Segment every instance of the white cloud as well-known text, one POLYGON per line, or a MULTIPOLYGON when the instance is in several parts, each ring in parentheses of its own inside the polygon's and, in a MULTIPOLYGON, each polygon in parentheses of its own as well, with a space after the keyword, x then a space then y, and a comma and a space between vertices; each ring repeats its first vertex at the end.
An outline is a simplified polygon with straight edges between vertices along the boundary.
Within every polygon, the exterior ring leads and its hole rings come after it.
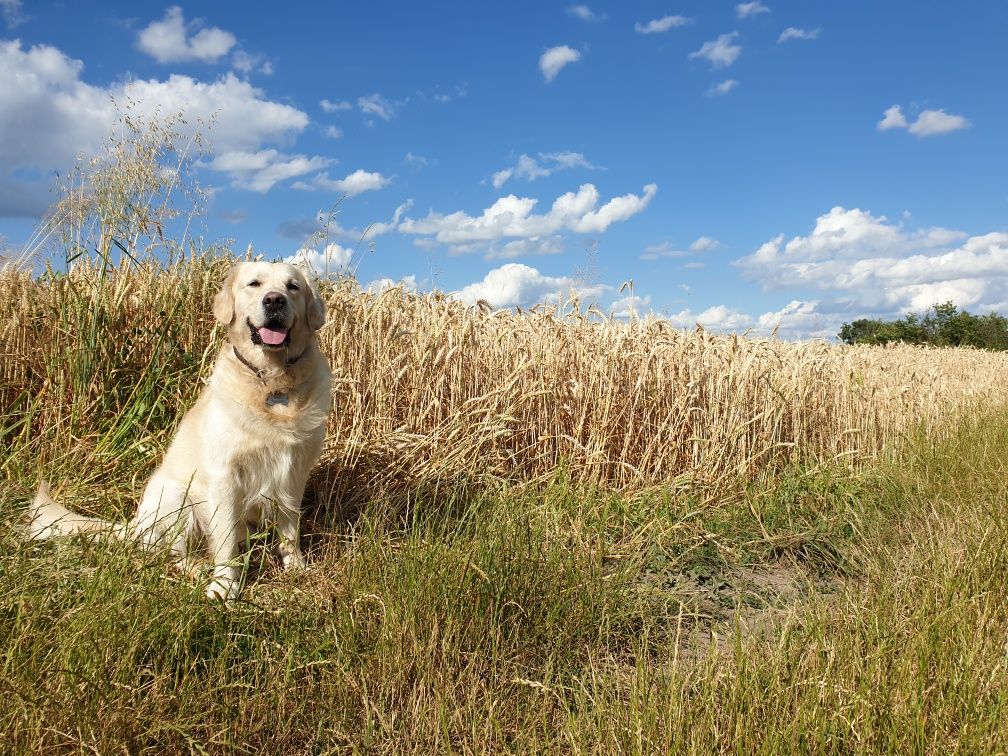
POLYGON ((509 263, 488 272, 482 281, 471 284, 450 295, 472 306, 479 300, 485 300, 494 308, 529 307, 536 304, 565 302, 573 292, 584 300, 600 296, 608 287, 601 285, 579 287, 573 278, 548 276, 529 266, 518 263, 509 263))
POLYGON ((377 93, 367 96, 358 98, 357 104, 361 111, 368 115, 373 115, 387 121, 392 119, 395 114, 396 106, 381 95, 377 93))
POLYGON ((837 206, 817 219, 812 233, 808 237, 796 236, 785 244, 783 234, 763 244, 756 252, 741 261, 746 264, 780 266, 789 266, 793 262, 802 263, 797 273, 802 274, 807 263, 838 264, 846 269, 851 261, 871 257, 881 257, 916 249, 942 247, 965 238, 965 233, 939 228, 925 229, 908 233, 900 226, 889 223, 886 218, 873 216, 870 212, 855 208, 850 210, 837 206))
POLYGON ((831 339, 836 336, 842 323, 842 317, 835 313, 828 314, 819 312, 818 301, 793 300, 780 310, 764 313, 758 317, 754 331, 766 335, 776 332, 779 338, 788 340, 816 338, 823 339, 831 339))
POLYGON ((354 229, 350 232, 352 237, 358 239, 375 237, 396 229, 401 219, 402 215, 412 207, 414 203, 412 199, 408 199, 396 208, 390 221, 386 222, 376 222, 369 225, 364 232, 360 232, 354 229))
POLYGON ((707 92, 707 96, 711 97, 724 95, 730 92, 739 83, 733 79, 728 79, 710 87, 707 92))
MULTIPOLYGON (((162 20, 153 22, 139 32, 136 42, 138 49, 162 63, 197 61, 214 62, 228 53, 236 43, 236 37, 231 33, 215 27, 202 28, 190 37, 187 33, 187 25, 180 7, 171 6, 162 20)), ((190 27, 198 25, 194 23, 190 27)))
POLYGON ((511 178, 514 173, 514 168, 506 168, 508 169, 503 169, 494 173, 491 177, 493 188, 498 189, 511 178))
POLYGON ((106 90, 86 84, 78 79, 83 67, 81 61, 68 58, 55 48, 41 44, 23 51, 19 41, 0 42, 0 217, 30 217, 39 215, 49 204, 48 181, 29 182, 12 175, 17 171, 36 171, 44 174, 56 169, 64 172, 72 166, 78 151, 96 151, 114 121, 115 115, 106 90))
POLYGON ((248 74, 255 68, 261 73, 267 75, 271 75, 273 71, 272 63, 264 59, 264 56, 250 54, 243 50, 238 50, 232 55, 231 62, 233 67, 243 73, 248 74))
POLYGON ((580 153, 566 151, 550 153, 539 153, 538 159, 522 154, 513 168, 508 168, 495 172, 490 179, 495 189, 499 189, 512 177, 524 178, 530 181, 551 175, 560 170, 576 168, 597 169, 580 153))
POLYGON ((329 125, 323 130, 323 134, 328 138, 335 139, 339 139, 343 137, 344 133, 342 129, 335 126, 329 125))
POLYGON ((545 236, 564 230, 580 233, 601 233, 614 223, 628 219, 645 209, 658 190, 655 184, 646 185, 641 196, 629 194, 614 198, 598 208, 599 194, 594 184, 582 184, 576 193, 569 192, 557 198, 547 213, 538 215, 532 214, 538 200, 510 195, 501 198, 475 218, 460 210, 447 215, 430 211, 426 217, 419 219, 404 219, 399 226, 400 232, 432 237, 442 244, 470 244, 476 242, 492 242, 508 238, 529 238, 545 236))
POLYGON ((253 70, 259 61, 257 58, 242 50, 237 50, 232 56, 231 64, 237 70, 247 74, 253 70))
POLYGON ((908 123, 899 105, 894 105, 884 111, 883 118, 877 123, 877 129, 883 131, 895 128, 907 128, 908 123))
MULTIPOLYGON (((484 256, 486 260, 501 259, 512 259, 523 257, 559 254, 565 251, 565 245, 563 237, 556 235, 549 235, 544 237, 534 237, 526 239, 517 239, 501 244, 494 244, 487 248, 484 256)), ((475 250, 481 247, 486 247, 484 243, 473 245, 461 245, 450 250, 457 254, 475 250)))
POLYGON ((717 305, 697 313, 687 308, 667 317, 668 321, 677 328, 690 329, 699 324, 706 329, 718 331, 732 331, 743 330, 752 326, 753 318, 747 314, 723 305, 717 305))
POLYGON ((969 123, 967 119, 959 115, 949 114, 942 110, 926 110, 922 111, 915 122, 909 126, 909 132, 919 136, 926 136, 946 133, 968 127, 969 123))
POLYGON ((689 249, 693 252, 701 253, 716 250, 722 246, 720 242, 712 237, 705 236, 701 236, 691 243, 689 249))
POLYGON ((431 161, 425 157, 408 151, 405 156, 404 159, 406 163, 415 167, 416 168, 423 168, 429 166, 431 161))
POLYGON ((605 20, 607 14, 603 13, 597 13, 593 11, 586 5, 574 5, 567 8, 567 13, 572 16, 587 22, 595 22, 605 20))
POLYGON ((391 179, 378 172, 370 172, 359 169, 340 179, 330 179, 327 172, 320 173, 314 176, 310 183, 300 182, 294 184, 293 188, 305 190, 311 190, 316 189, 335 192, 350 197, 369 191, 380 190, 390 183, 391 179))
POLYGON ((770 9, 757 0, 737 4, 736 7, 737 18, 741 19, 760 14, 770 12, 770 9))
POLYGON ((742 50, 742 46, 731 43, 738 35, 738 31, 727 34, 722 34, 715 40, 706 42, 696 51, 688 55, 688 59, 703 58, 709 61, 713 68, 722 68, 731 65, 739 56, 742 50))
POLYGON ((538 178, 550 175, 551 169, 542 166, 534 159, 524 154, 520 156, 515 169, 515 175, 526 178, 530 181, 534 181, 538 178))
POLYGON ((736 263, 747 277, 762 283, 765 288, 800 287, 834 292, 834 308, 844 308, 858 317, 871 312, 899 315, 909 309, 919 310, 950 298, 959 306, 971 306, 983 301, 998 301, 1008 297, 1008 233, 998 232, 970 237, 963 232, 936 227, 911 231, 866 211, 836 207, 818 218, 811 234, 784 241, 784 235, 775 237, 736 263))
POLYGON ((593 165, 587 161, 582 153, 565 151, 560 152, 544 153, 539 153, 541 159, 547 162, 553 164, 554 170, 578 167, 583 167, 589 169, 597 169, 598 167, 593 165))
POLYGON ((666 15, 666 16, 652 20, 644 24, 636 22, 634 27, 636 32, 643 34, 663 33, 668 31, 673 28, 678 28, 690 23, 691 19, 680 15, 666 15))
POLYGON ((971 124, 964 116, 946 113, 943 109, 922 111, 913 123, 909 123, 899 105, 894 105, 885 111, 882 119, 877 123, 877 129, 883 131, 898 128, 905 128, 911 133, 921 137, 942 134, 966 128, 971 124))
POLYGON ((413 201, 408 200, 397 207, 390 221, 372 223, 363 230, 356 228, 345 228, 340 225, 338 215, 330 210, 319 210, 314 217, 288 219, 278 225, 276 232, 279 236, 301 242, 318 234, 324 234, 326 238, 336 238, 353 241, 357 243, 365 239, 372 239, 395 229, 403 213, 412 207, 413 201))
POLYGON ((324 112, 328 113, 351 110, 353 109, 353 104, 347 101, 331 101, 327 99, 323 99, 318 103, 324 112))
POLYGON ((375 279, 362 288, 369 293, 377 295, 394 288, 401 288, 408 292, 416 292, 419 285, 415 275, 410 275, 397 280, 386 277, 375 279))
POLYGON ((639 317, 648 314, 651 302, 651 295, 642 296, 633 294, 627 296, 616 300, 607 308, 612 317, 624 319, 634 317, 639 317))
POLYGON ((187 76, 171 75, 166 81, 140 80, 130 82, 123 87, 117 99, 136 101, 144 112, 151 114, 157 109, 164 113, 183 113, 190 122, 196 119, 213 123, 208 135, 214 149, 219 151, 238 150, 256 150, 265 142, 287 141, 292 136, 303 131, 309 122, 307 114, 291 106, 264 99, 262 91, 229 73, 213 82, 201 82, 187 76))
POLYGON ((688 252, 678 248, 671 241, 666 241, 661 243, 647 246, 640 258, 643 260, 655 260, 661 258, 674 258, 687 256, 688 252))
POLYGON ((319 157, 308 157, 304 155, 286 155, 274 149, 264 149, 256 152, 232 151, 220 153, 205 166, 227 174, 232 178, 232 185, 239 188, 262 193, 269 191, 276 183, 292 178, 321 170, 331 163, 331 160, 319 157))
MULTIPOLYGON (((130 112, 143 119, 181 113, 188 123, 177 127, 186 133, 200 128, 220 158, 230 153, 259 153, 267 143, 288 142, 310 122, 306 114, 293 107, 266 99, 261 90, 229 73, 214 81, 203 82, 177 74, 165 80, 130 80, 108 88, 92 86, 82 80, 83 64, 44 44, 24 50, 18 41, 0 42, 0 216, 38 216, 50 202, 48 177, 34 182, 23 178, 25 174, 46 176, 54 170, 64 174, 72 167, 78 154, 96 154, 119 116, 113 102, 134 103, 130 112)), ((276 152, 272 163, 295 159, 276 152)), ((318 165, 322 158, 304 158, 318 165)))
POLYGON ((3 18, 7 28, 12 29, 24 22, 26 19, 23 12, 23 5, 22 0, 0 0, 0 14, 3 18))
MULTIPOLYGON (((644 210, 657 192, 657 185, 652 183, 644 186, 642 196, 631 194, 615 197, 597 210, 590 210, 574 222, 572 229, 579 233, 599 233, 604 231, 613 223, 625 220, 644 210)), ((595 194, 590 206, 594 207, 598 191, 584 192, 586 186, 594 190, 594 185, 586 184, 581 187, 577 195, 566 194, 554 203, 553 213, 560 207, 561 213, 566 210, 572 211, 572 216, 576 217, 582 206, 582 194, 595 194), (566 207, 560 202, 569 197, 566 207)))
MULTIPOLYGON (((716 305, 699 312, 687 308, 665 318, 675 327, 683 329, 692 329, 698 324, 707 330, 725 333, 746 331, 758 336, 769 336, 773 334, 784 340, 834 339, 839 330, 845 316, 837 311, 823 311, 817 299, 809 301, 794 299, 779 310, 764 313, 755 318, 747 313, 726 305, 716 305)), ((689 287, 683 289, 689 295, 689 287)))
POLYGON ((311 248, 302 247, 289 257, 285 258, 284 262, 306 268, 316 276, 337 275, 342 274, 348 271, 353 255, 353 251, 336 243, 330 243, 321 251, 311 248))
MULTIPOLYGON (((445 92, 438 92, 433 95, 433 99, 438 103, 445 104, 452 102, 453 100, 467 97, 468 93, 468 85, 466 84, 455 86, 453 93, 445 92)), ((423 93, 418 91, 418 95, 422 97, 423 93)))
POLYGON ((684 257, 694 254, 701 254, 721 248, 723 245, 717 240, 707 236, 701 236, 688 246, 688 250, 681 249, 669 241, 645 247, 644 252, 640 258, 644 260, 655 260, 661 258, 677 258, 684 257))
POLYGON ((803 40, 814 40, 818 38, 820 32, 819 28, 810 30, 806 30, 794 27, 789 27, 781 33, 778 39, 778 44, 794 39, 803 40))
POLYGON ((539 62, 539 66, 547 82, 551 82, 564 67, 581 59, 581 53, 565 45, 552 47, 541 55, 539 62))

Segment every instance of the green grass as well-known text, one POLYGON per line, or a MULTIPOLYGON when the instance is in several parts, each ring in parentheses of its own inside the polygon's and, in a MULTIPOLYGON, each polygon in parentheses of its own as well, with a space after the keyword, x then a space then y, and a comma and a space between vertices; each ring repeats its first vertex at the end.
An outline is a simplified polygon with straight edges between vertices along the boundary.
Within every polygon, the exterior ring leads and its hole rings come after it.
POLYGON ((257 548, 258 575, 232 610, 209 604, 192 582, 167 572, 161 559, 94 542, 23 544, 16 529, 23 503, 7 494, 0 517, 0 729, 9 752, 271 752, 275 753, 488 751, 549 752, 1004 752, 1008 747, 1008 552, 1006 546, 1007 413, 967 421, 948 444, 916 439, 887 467, 855 475, 838 469, 792 470, 770 485, 727 502, 701 501, 682 491, 627 499, 557 483, 544 488, 427 495, 405 509, 373 501, 351 515, 318 515, 306 573, 285 575, 257 548))

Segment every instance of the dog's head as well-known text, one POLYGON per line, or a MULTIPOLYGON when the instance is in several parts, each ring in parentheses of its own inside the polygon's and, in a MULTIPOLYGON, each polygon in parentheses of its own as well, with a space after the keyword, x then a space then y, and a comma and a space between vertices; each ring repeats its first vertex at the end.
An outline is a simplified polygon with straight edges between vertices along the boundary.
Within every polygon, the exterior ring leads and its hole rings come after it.
POLYGON ((244 262, 235 265, 229 272, 213 303, 214 316, 228 329, 229 340, 237 347, 259 349, 266 353, 286 350, 290 357, 298 357, 307 347, 312 333, 322 327, 325 322, 325 311, 321 298, 300 269, 286 263, 244 262))

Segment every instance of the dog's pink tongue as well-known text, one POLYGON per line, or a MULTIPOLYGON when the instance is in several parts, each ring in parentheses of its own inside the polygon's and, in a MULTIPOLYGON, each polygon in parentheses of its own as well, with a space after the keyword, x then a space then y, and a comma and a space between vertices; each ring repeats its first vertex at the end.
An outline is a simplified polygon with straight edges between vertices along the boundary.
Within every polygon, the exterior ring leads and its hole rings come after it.
POLYGON ((258 331, 259 336, 264 343, 270 345, 281 345, 287 336, 287 330, 276 330, 265 327, 260 327, 258 331))

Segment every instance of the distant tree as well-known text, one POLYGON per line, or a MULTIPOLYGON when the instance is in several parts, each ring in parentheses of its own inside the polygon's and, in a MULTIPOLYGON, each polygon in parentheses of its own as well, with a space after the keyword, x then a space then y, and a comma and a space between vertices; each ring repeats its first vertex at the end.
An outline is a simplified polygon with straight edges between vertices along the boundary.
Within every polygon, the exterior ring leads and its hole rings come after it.
POLYGON ((1001 351, 1008 350, 1008 319, 996 313, 991 313, 987 315, 978 317, 975 328, 977 344, 989 349, 1001 351))
POLYGON ((841 341, 847 344, 852 345, 858 343, 875 343, 875 338, 878 331, 883 325, 882 321, 862 318, 856 320, 849 324, 844 322, 838 335, 841 341))
POLYGON ((940 346, 968 346, 999 351, 1008 350, 1008 320, 995 312, 980 317, 960 310, 950 301, 931 306, 922 313, 909 313, 901 319, 890 321, 863 318, 842 325, 837 337, 846 344, 866 344, 879 345, 894 342, 940 346))
POLYGON ((916 315, 911 314, 904 319, 890 322, 872 319, 858 319, 849 324, 843 324, 838 336, 845 344, 859 344, 882 345, 892 342, 922 343, 923 339, 922 329, 916 315))

